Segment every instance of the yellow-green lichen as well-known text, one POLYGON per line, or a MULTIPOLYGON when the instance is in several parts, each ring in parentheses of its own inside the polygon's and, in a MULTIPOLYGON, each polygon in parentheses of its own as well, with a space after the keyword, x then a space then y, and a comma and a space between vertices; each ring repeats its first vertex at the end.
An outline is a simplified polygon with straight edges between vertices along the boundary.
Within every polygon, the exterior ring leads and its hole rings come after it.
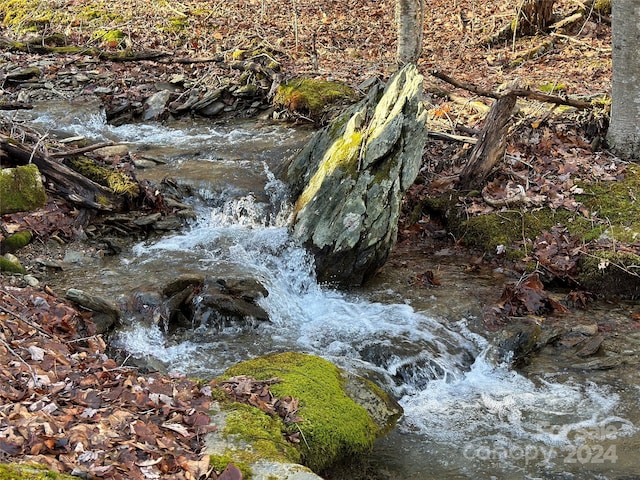
POLYGON ((97 30, 93 33, 93 37, 97 40, 104 44, 112 47, 119 46, 123 42, 125 38, 125 34, 120 30, 116 29, 117 30, 97 30))
POLYGON ((325 107, 338 101, 345 100, 351 100, 354 95, 353 89, 347 85, 339 82, 313 79, 296 79, 280 85, 274 98, 274 105, 286 108, 291 111, 307 113, 314 118, 321 114, 325 107))
POLYGON ((67 475, 54 472, 41 465, 31 464, 0 464, 0 480, 77 480, 77 477, 67 475))
POLYGON ((290 433, 301 432, 299 446, 304 464, 315 471, 321 471, 332 464, 349 457, 370 451, 379 430, 364 408, 347 396, 343 388, 343 378, 340 371, 336 366, 321 358, 303 354, 290 352, 269 355, 241 363, 229 369, 225 374, 226 378, 238 375, 249 375, 258 379, 281 378, 283 382, 270 386, 276 396, 291 396, 301 401, 298 415, 304 420, 289 427, 290 433))
POLYGON ((299 212, 318 192, 323 183, 325 178, 332 175, 335 170, 339 168, 353 176, 356 174, 357 170, 358 154, 359 154, 363 136, 361 132, 357 131, 351 131, 338 138, 327 151, 324 159, 320 163, 318 169, 313 176, 296 202, 295 212, 299 212))
POLYGON ((611 5, 611 0, 595 0, 594 4, 593 2, 593 7, 594 11, 602 15, 610 15, 611 13, 612 6, 611 5))
POLYGON ((185 17, 175 17, 168 19, 168 24, 164 29, 166 32, 175 33, 181 32, 189 27, 189 20, 185 17))
POLYGON ((566 90, 566 86, 564 83, 554 82, 545 82, 538 86, 539 90, 545 93, 550 94, 561 92, 566 90))

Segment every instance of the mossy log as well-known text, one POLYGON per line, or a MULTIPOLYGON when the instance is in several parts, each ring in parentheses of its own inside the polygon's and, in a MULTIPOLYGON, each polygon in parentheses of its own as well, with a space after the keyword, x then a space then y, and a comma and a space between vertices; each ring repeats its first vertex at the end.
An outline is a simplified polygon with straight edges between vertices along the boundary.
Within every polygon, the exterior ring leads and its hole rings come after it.
POLYGON ((168 52, 134 52, 128 49, 111 52, 99 48, 71 45, 67 45, 59 40, 60 35, 47 37, 42 40, 23 42, 11 40, 4 37, 0 37, 0 49, 10 51, 15 51, 44 54, 79 54, 90 55, 105 60, 120 62, 130 61, 157 60, 170 55, 168 52))
POLYGON ((54 192, 71 202, 86 208, 102 211, 120 210, 124 204, 125 198, 112 190, 99 184, 74 170, 8 137, 0 135, 0 160, 4 163, 8 163, 16 166, 20 165, 35 164, 47 180, 47 184, 52 184, 54 192))

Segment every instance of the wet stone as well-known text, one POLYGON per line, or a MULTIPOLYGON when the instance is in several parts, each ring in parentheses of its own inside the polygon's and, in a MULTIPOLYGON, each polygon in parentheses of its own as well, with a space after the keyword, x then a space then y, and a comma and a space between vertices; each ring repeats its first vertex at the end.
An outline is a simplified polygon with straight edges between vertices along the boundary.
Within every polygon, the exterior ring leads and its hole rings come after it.
POLYGON ((604 335, 598 335, 591 338, 587 341, 585 343, 580 349, 577 353, 577 356, 582 357, 587 357, 595 355, 599 351, 604 340, 604 335))
POLYGON ((594 323, 595 324, 581 325, 576 325, 571 328, 571 332, 578 333, 585 335, 590 336, 596 335, 598 332, 598 325, 594 323))

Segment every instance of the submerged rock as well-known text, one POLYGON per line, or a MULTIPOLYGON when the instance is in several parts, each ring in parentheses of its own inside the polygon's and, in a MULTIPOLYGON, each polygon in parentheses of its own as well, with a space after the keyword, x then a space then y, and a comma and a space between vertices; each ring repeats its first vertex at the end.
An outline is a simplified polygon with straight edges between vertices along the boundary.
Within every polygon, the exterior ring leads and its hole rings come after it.
POLYGON ((269 295, 268 291, 259 281, 252 278, 234 278, 206 277, 200 274, 185 274, 176 277, 158 291, 150 291, 140 290, 134 293, 131 300, 131 307, 135 312, 153 315, 155 323, 161 320, 166 329, 212 327, 222 328, 230 324, 251 324, 256 321, 269 321, 269 315, 258 303, 260 299, 269 295))
POLYGON ((422 104, 422 78, 414 65, 408 65, 394 75, 384 89, 378 84, 372 87, 365 99, 342 114, 330 125, 316 134, 301 153, 289 161, 281 174, 291 187, 296 202, 293 234, 311 250, 315 257, 319 281, 335 283, 345 286, 360 285, 374 274, 384 263, 396 239, 402 194, 415 180, 420 166, 426 137, 425 114, 422 104))

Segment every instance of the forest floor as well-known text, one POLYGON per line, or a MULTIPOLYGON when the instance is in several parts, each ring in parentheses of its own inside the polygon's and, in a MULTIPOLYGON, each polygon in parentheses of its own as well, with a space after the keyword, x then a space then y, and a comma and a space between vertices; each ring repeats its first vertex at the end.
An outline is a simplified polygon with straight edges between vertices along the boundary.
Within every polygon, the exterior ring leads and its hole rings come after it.
MULTIPOLYGON (((480 241, 481 231, 444 225, 439 215, 425 207, 428 198, 449 196, 467 219, 515 214, 520 218, 533 211, 569 211, 571 223, 580 218, 604 232, 613 221, 583 196, 590 185, 619 184, 630 198, 629 216, 638 213, 633 191, 625 182, 636 173, 630 165, 608 152, 605 141, 611 85, 611 20, 589 8, 571 25, 534 36, 487 42, 516 16, 517 2, 433 1, 426 12, 424 45, 418 68, 424 77, 429 130, 467 138, 460 141, 430 137, 418 181, 408 194, 397 252, 391 260, 399 265, 406 250, 431 250, 444 244, 456 249, 474 248, 469 257, 514 272, 514 277, 534 271, 562 281, 572 289, 571 304, 585 307, 592 294, 579 288, 576 271, 579 259, 615 245, 617 249, 637 256, 640 246, 636 238, 597 238, 589 250, 584 239, 568 233, 564 226, 547 227, 527 236, 523 233, 509 245, 494 240, 480 241), (436 70, 485 90, 496 91, 515 81, 522 88, 595 102, 593 108, 582 110, 521 99, 509 127, 506 155, 481 193, 456 192, 455 182, 493 100, 455 88, 431 75, 436 70), (517 258, 504 254, 510 250, 525 252, 517 258)), ((140 98, 156 84, 179 76, 197 84, 198 79, 236 76, 240 73, 206 60, 220 54, 231 62, 235 51, 267 46, 282 66, 283 80, 299 76, 343 81, 355 87, 374 75, 386 80, 393 71, 396 45, 392 0, 206 1, 121 0, 117 2, 66 0, 14 0, 0 4, 1 37, 13 40, 33 40, 63 33, 66 45, 86 47, 85 53, 41 53, 8 49, 0 55, 1 86, 0 101, 30 100, 28 92, 5 77, 12 70, 46 62, 45 76, 52 93, 69 87, 58 85, 62 78, 84 74, 98 80, 73 86, 78 97, 96 93, 106 82, 115 97, 140 98), (95 58, 94 51, 164 52, 162 60, 115 62, 95 58)), ((104 360, 104 348, 82 325, 91 323, 47 291, 13 289, 4 275, 0 281, 2 333, 3 376, 23 375, 23 382, 3 383, 0 417, 11 418, 12 427, 0 436, 0 462, 18 458, 45 462, 56 470, 70 472, 74 464, 103 478, 155 478, 154 474, 177 478, 216 478, 202 463, 198 443, 202 429, 200 411, 208 405, 207 388, 179 379, 153 379, 104 360), (146 409, 140 412, 135 398, 120 399, 117 409, 112 402, 125 390, 137 393, 146 409), (74 419, 79 415, 99 433, 94 442, 74 419), (45 380, 42 360, 63 369, 45 380), (85 380, 73 377, 65 384, 67 370, 77 367, 87 374, 85 380), (161 430, 172 448, 151 442, 161 430), (15 350, 17 344, 35 334, 27 350, 15 350), (63 432, 75 425, 73 446, 63 432), (118 443, 119 458, 105 456, 118 443), (62 408, 54 419, 53 395, 62 408), (29 433, 46 416, 36 435, 29 433), (45 389, 51 391, 51 399, 40 398, 45 389), (185 406, 195 401, 194 411, 185 406)), ((540 303, 553 312, 562 308, 546 298, 536 278, 518 285, 495 300, 501 318, 517 315, 538 315, 540 303)), ((554 11, 559 21, 577 12, 580 2, 559 0, 554 11)), ((57 222, 72 231, 59 209, 52 214, 50 233, 54 235, 57 222)), ((439 286, 438 276, 428 275, 416 266, 421 283, 439 286)), ((638 328, 639 311, 628 310, 629 329, 638 328)), ((22 217, 3 217, 3 224, 18 228, 22 217)), ((609 265, 599 258, 603 271, 609 265)))

